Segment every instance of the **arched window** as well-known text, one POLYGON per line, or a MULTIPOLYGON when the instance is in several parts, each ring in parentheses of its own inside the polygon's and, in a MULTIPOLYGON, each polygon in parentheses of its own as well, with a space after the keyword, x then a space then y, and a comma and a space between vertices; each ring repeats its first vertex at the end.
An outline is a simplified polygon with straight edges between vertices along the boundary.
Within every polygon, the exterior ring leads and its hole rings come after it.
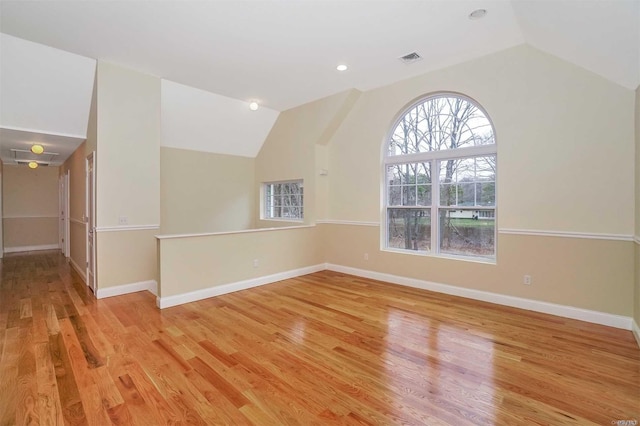
POLYGON ((453 256, 477 257, 494 259, 496 234, 496 149, 494 129, 487 115, 477 103, 461 94, 439 93, 421 99, 409 107, 394 124, 388 137, 384 156, 385 190, 384 203, 386 221, 385 238, 386 249, 453 256))

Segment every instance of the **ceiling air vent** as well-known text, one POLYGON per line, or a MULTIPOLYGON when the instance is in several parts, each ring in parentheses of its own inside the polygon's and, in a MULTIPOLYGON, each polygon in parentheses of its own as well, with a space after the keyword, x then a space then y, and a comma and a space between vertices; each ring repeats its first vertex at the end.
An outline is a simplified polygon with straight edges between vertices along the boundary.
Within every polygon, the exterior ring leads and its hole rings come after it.
POLYGON ((410 53, 405 55, 399 58, 403 63, 408 64, 413 63, 422 59, 422 57, 416 52, 412 52, 410 53))
MULTIPOLYGON (((31 162, 28 160, 16 160, 16 163, 19 165, 27 165, 31 162)), ((50 163, 48 162, 41 161, 37 161, 38 165, 42 167, 46 167, 50 165, 50 163)))

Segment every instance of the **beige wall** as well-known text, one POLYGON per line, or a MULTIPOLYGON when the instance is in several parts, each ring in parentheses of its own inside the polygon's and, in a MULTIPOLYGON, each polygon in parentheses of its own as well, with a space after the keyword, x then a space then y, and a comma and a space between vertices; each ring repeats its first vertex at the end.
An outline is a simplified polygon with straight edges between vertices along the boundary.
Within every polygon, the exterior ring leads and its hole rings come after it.
POLYGON ((640 85, 635 92, 635 170, 635 236, 640 239, 640 85))
POLYGON ((157 272, 155 264, 156 254, 154 234, 158 232, 160 220, 160 79, 103 62, 97 62, 96 113, 97 119, 96 146, 97 150, 96 169, 96 221, 97 281, 98 291, 108 287, 156 279, 157 272), (127 224, 120 223, 120 217, 126 218, 127 224))
POLYGON ((97 92, 97 66, 96 68, 92 96, 92 98, 89 115, 89 119, 87 127, 87 134, 84 151, 87 155, 97 150, 97 101, 98 97, 97 92))
POLYGON ((157 255, 156 238, 157 230, 137 230, 133 231, 99 232, 98 237, 97 257, 96 262, 98 266, 98 291, 113 286, 157 280, 157 255))
POLYGON ((2 197, 3 199, 2 190, 2 182, 3 168, 3 164, 1 160, 0 161, 0 258, 2 258, 4 253, 3 236, 3 218, 2 197))
POLYGON ((176 234, 233 231, 253 228, 255 204, 256 200, 254 171, 255 167, 255 158, 216 154, 180 149, 161 147, 161 234, 176 234))
POLYGON ((159 225, 160 219, 160 79, 103 62, 99 62, 97 74, 97 163, 96 167, 97 185, 97 211, 96 218, 98 227, 120 226, 119 217, 127 216, 129 225, 159 225))
POLYGON ((635 303, 634 314, 634 318, 637 326, 640 327, 640 87, 638 87, 635 93, 635 241, 636 243, 635 248, 636 252, 635 261, 635 293, 634 297, 635 303))
MULTIPOLYGON (((316 223, 316 182, 323 164, 316 160, 316 146, 324 146, 333 135, 361 92, 351 90, 321 99, 281 113, 264 143, 256 159, 256 199, 260 196, 262 183, 267 182, 300 179, 304 179, 304 224, 316 223)), ((293 223, 260 220, 260 207, 259 202, 255 209, 256 215, 255 223, 258 228, 266 227, 289 226, 293 223)))
POLYGON ((324 253, 328 263, 472 289, 621 315, 630 317, 633 313, 632 291, 634 243, 593 239, 563 238, 535 236, 499 235, 497 264, 462 261, 438 257, 380 251, 380 234, 378 226, 323 224, 321 230, 324 236, 324 253), (529 286, 522 285, 523 273, 533 276, 533 284, 529 286), (364 253, 368 253, 368 260, 364 260, 364 253))
POLYGON ((635 249, 635 276, 634 313, 634 319, 636 324, 640 329, 640 244, 636 240, 635 249))
MULTIPOLYGON (((86 183, 85 168, 87 143, 85 142, 77 148, 74 152, 65 162, 61 168, 61 174, 65 174, 69 172, 70 179, 69 186, 69 207, 68 218, 69 216, 70 252, 69 257, 74 266, 86 280, 86 235, 85 212, 86 183)), ((90 130, 88 136, 92 134, 90 130)))
POLYGON ((3 218, 4 236, 4 249, 8 251, 28 251, 42 249, 50 249, 58 247, 58 237, 59 233, 57 217, 25 217, 21 218, 13 217, 7 217, 3 218))
POLYGON ((159 295, 163 298, 288 271, 320 264, 324 262, 320 246, 314 243, 319 239, 317 226, 306 226, 274 230, 255 230, 248 232, 158 240, 159 250, 161 287, 159 295), (254 260, 258 260, 258 266, 254 267, 254 260))
POLYGON ((22 246, 31 249, 44 246, 58 245, 58 167, 40 167, 34 170, 24 166, 7 166, 3 168, 2 191, 3 203, 3 237, 5 250, 19 250, 22 246))

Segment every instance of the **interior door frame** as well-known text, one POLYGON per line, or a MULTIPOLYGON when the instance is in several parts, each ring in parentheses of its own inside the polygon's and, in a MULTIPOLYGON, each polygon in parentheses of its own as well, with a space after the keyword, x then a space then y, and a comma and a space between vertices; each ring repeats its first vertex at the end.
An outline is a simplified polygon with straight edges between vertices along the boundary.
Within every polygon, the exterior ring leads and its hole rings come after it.
POLYGON ((58 235, 58 245, 62 252, 66 257, 64 240, 66 232, 64 228, 65 203, 64 198, 65 191, 64 186, 64 175, 60 175, 58 180, 59 198, 59 209, 58 207, 59 215, 59 219, 58 223, 59 227, 58 235))
POLYGON ((68 259, 70 256, 70 219, 69 215, 70 205, 70 171, 68 171, 63 175, 59 177, 59 193, 60 212, 59 245, 63 255, 68 259))
POLYGON ((70 256, 70 193, 70 170, 68 170, 64 176, 65 188, 65 239, 65 250, 64 252, 66 257, 69 258, 70 256))
POLYGON ((88 155, 85 161, 86 178, 85 215, 86 241, 86 273, 87 285, 95 294, 97 290, 96 285, 96 236, 95 227, 96 219, 95 215, 96 207, 95 191, 96 187, 96 154, 95 151, 88 155))

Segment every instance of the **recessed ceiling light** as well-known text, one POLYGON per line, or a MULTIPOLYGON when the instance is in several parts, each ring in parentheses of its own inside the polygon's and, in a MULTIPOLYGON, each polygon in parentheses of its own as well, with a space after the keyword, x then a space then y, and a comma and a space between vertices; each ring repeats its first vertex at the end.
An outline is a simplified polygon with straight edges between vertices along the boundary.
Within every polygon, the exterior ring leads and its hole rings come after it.
POLYGON ((28 163, 28 167, 32 169, 36 169, 38 167, 38 163, 34 161, 32 161, 28 163))
POLYGON ((473 11, 468 15, 469 19, 474 20, 483 18, 487 14, 487 10, 485 9, 477 9, 473 11))
POLYGON ((35 144, 31 146, 31 152, 38 155, 43 153, 44 151, 43 145, 35 144))
POLYGON ((254 101, 249 103, 249 108, 251 111, 255 111, 259 108, 259 104, 256 102, 254 101))
POLYGON ((339 71, 346 71, 348 68, 348 66, 344 64, 340 64, 335 68, 339 71))

